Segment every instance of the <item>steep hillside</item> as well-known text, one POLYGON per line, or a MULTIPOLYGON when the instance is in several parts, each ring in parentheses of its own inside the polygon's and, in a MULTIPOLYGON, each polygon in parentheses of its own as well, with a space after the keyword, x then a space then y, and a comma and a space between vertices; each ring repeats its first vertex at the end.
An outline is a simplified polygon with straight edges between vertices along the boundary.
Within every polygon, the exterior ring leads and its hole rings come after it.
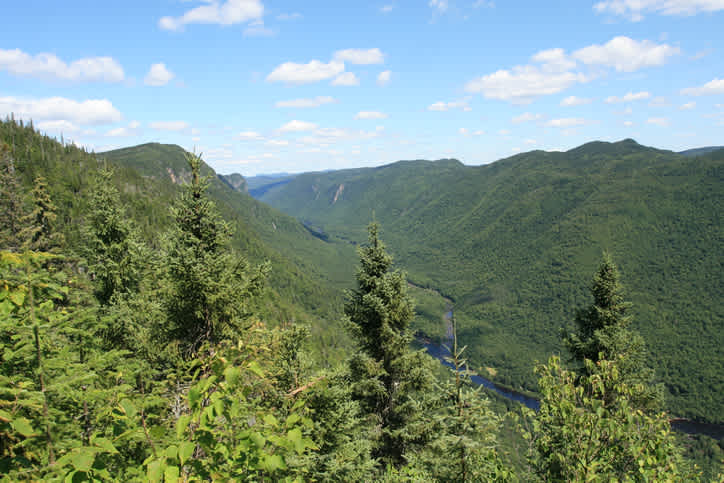
POLYGON ((241 175, 237 173, 234 173, 230 175, 223 175, 219 174, 218 176, 221 180, 225 182, 232 188, 237 191, 242 192, 247 192, 248 188, 246 179, 241 175))
MULTIPOLYGON (((217 204, 223 216, 234 228, 233 247, 254 263, 270 260, 272 267, 267 290, 257 310, 264 320, 274 324, 296 321, 310 325, 322 359, 338 357, 346 341, 339 328, 342 300, 341 288, 353 280, 354 253, 350 247, 327 244, 315 237, 301 224, 294 219, 233 189, 217 178, 211 167, 204 170, 211 178, 210 194, 217 204)), ((39 134, 30 127, 9 121, 0 122, 0 143, 6 142, 11 149, 19 177, 27 191, 38 175, 47 178, 51 196, 59 210, 58 222, 70 249, 78 251, 84 242, 81 235, 81 228, 86 222, 89 194, 96 171, 103 165, 114 165, 114 181, 120 192, 128 214, 140 227, 147 242, 157 248, 159 239, 171 221, 168 207, 180 192, 180 183, 188 177, 189 172, 182 149, 178 146, 149 144, 96 155, 70 145, 63 146, 54 139, 39 134)))
POLYGON ((303 174, 261 198, 338 242, 362 241, 364 227, 374 216, 382 225, 384 238, 414 284, 432 288, 453 299, 462 338, 476 367, 485 367, 498 382, 534 390, 533 361, 546 359, 551 352, 563 351, 558 331, 571 325, 575 309, 587 302, 586 286, 603 250, 609 250, 621 267, 627 292, 633 302, 634 326, 647 339, 652 362, 669 393, 669 406, 675 413, 721 422, 724 406, 724 304, 722 298, 724 291, 724 231, 720 209, 724 198, 724 151, 691 157, 639 145, 631 139, 615 143, 593 142, 563 153, 537 151, 521 154, 486 166, 468 167, 454 160, 401 162, 377 168, 303 174))

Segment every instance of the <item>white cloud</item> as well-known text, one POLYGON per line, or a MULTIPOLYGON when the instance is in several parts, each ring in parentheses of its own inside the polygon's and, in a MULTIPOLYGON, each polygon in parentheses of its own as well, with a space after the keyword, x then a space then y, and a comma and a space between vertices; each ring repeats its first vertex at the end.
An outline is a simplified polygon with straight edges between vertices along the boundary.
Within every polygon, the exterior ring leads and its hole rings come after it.
POLYGON ((605 102, 609 104, 615 103, 630 102, 648 99, 651 97, 650 93, 646 91, 642 91, 636 93, 630 92, 621 97, 614 96, 610 96, 605 99, 605 102))
POLYGON ((376 111, 361 111, 356 114, 354 118, 358 120, 384 119, 385 119, 389 116, 384 113, 376 111))
POLYGON ((318 107, 323 105, 337 102, 333 97, 327 96, 318 96, 314 98, 306 98, 296 99, 284 101, 279 101, 275 103, 275 107, 280 108, 309 108, 318 107))
POLYGON ((351 64, 362 65, 380 64, 384 63, 384 55, 379 48, 372 48, 370 49, 348 49, 336 51, 334 54, 334 60, 340 62, 346 62, 351 64))
POLYGON ((562 106, 567 106, 565 107, 584 105, 590 104, 592 101, 592 99, 586 98, 581 98, 574 96, 569 96, 562 100, 560 104, 562 106))
POLYGON ((336 77, 332 82, 331 85, 336 86, 358 86, 360 82, 356 75, 351 72, 344 72, 336 77))
POLYGON ((537 143, 538 142, 534 139, 527 139, 523 142, 527 145, 536 145, 537 143))
POLYGON ((618 36, 602 45, 592 45, 573 52, 572 57, 585 64, 611 67, 620 72, 632 72, 641 68, 662 65, 671 57, 680 53, 680 49, 666 44, 657 44, 648 40, 639 41, 623 36, 618 36))
POLYGON ((522 114, 512 118, 512 122, 516 124, 520 123, 533 121, 541 119, 542 116, 539 114, 533 114, 529 112, 526 112, 522 114))
POLYGON ((89 82, 93 81, 118 82, 124 80, 125 76, 123 69, 117 61, 110 57, 92 57, 79 59, 68 64, 51 53, 41 53, 33 56, 18 49, 10 50, 0 49, 0 71, 4 70, 19 76, 37 77, 70 81, 89 82))
POLYGON ((724 79, 715 78, 711 81, 701 86, 697 87, 685 88, 680 91, 682 95, 688 95, 697 96, 719 94, 724 94, 724 79))
POLYGON ((304 64, 289 62, 284 63, 275 68, 267 77, 266 80, 272 82, 280 82, 300 84, 317 82, 335 77, 344 72, 345 67, 343 62, 332 61, 327 64, 317 60, 313 60, 308 63, 304 64))
POLYGON ((258 19, 250 23, 243 31, 243 35, 247 37, 267 37, 275 35, 276 33, 275 31, 266 27, 262 19, 258 19))
POLYGON ((169 131, 173 131, 178 132, 187 130, 191 127, 187 122, 183 121, 160 121, 156 122, 153 122, 148 125, 153 129, 158 130, 169 131))
POLYGON ((286 146, 290 143, 286 140, 282 140, 272 139, 266 142, 267 145, 274 146, 286 146))
POLYGON ((388 84, 391 79, 391 70, 381 71, 377 78, 377 84, 381 86, 388 84))
POLYGON ((498 131, 498 134, 503 136, 507 136, 511 134, 512 133, 508 130, 506 129, 502 129, 498 131))
POLYGON ((129 137, 138 134, 138 130, 140 127, 140 123, 137 121, 131 121, 127 127, 121 127, 109 130, 105 134, 106 137, 129 137))
POLYGON ((599 2, 594 5, 594 9, 599 13, 608 13, 616 15, 624 16, 633 21, 640 21, 643 17, 643 13, 658 13, 664 15, 669 15, 688 16, 703 12, 712 12, 724 9, 724 0, 605 0, 599 2))
POLYGON ((446 102, 435 102, 426 108, 430 111, 447 111, 453 109, 461 109, 464 111, 471 111, 472 109, 469 105, 469 99, 461 99, 456 101, 446 102))
POLYGON ((282 126, 279 130, 281 132, 296 132, 311 131, 316 129, 317 125, 313 123, 296 120, 292 120, 282 126))
POLYGON ((485 134, 485 131, 483 130, 477 130, 472 132, 473 135, 478 136, 485 134))
POLYGON ((571 72, 547 72, 537 66, 532 65, 514 66, 511 70, 499 70, 491 74, 474 79, 466 84, 465 88, 467 92, 476 93, 481 93, 487 98, 508 101, 519 104, 529 103, 536 97, 558 93, 577 83, 585 82, 586 78, 583 74, 571 72))
POLYGON ((242 140, 254 141, 257 140, 264 140, 263 136, 259 133, 254 131, 243 131, 238 134, 238 138, 242 140))
POLYGON ((663 127, 667 127, 669 124, 669 120, 666 118, 657 117, 659 118, 651 118, 647 119, 646 123, 663 127))
POLYGON ((144 84, 151 86, 163 86, 167 84, 174 78, 174 74, 170 71, 169 71, 164 63, 155 63, 157 64, 152 64, 147 74, 144 79, 144 84))
POLYGON ((565 128, 584 125, 589 122, 582 118, 560 118, 558 119, 554 119, 547 121, 545 125, 551 127, 565 128))
POLYGON ((438 11, 436 12, 442 13, 446 12, 448 8, 448 1, 446 0, 430 0, 428 4, 432 9, 438 11))
POLYGON ((389 5, 385 5, 383 6, 379 9, 381 13, 388 13, 392 11, 394 9, 394 5, 390 4, 389 5))
POLYGON ((220 2, 216 0, 203 0, 204 4, 185 12, 182 16, 176 17, 167 16, 163 17, 159 20, 159 28, 166 30, 182 30, 187 24, 209 24, 230 25, 252 21, 263 18, 264 8, 260 0, 228 0, 224 2, 220 2))
POLYGON ((575 61, 572 60, 566 55, 564 50, 560 48, 555 48, 551 49, 545 50, 539 52, 532 57, 532 61, 542 64, 545 70, 554 71, 567 71, 573 69, 576 65, 575 61))
POLYGON ((628 121, 628 120, 623 122, 623 125, 627 127, 633 126, 634 123, 632 121, 628 121))
POLYGON ((0 116, 4 117, 13 113, 16 118, 32 119, 38 121, 67 121, 78 124, 106 124, 120 121, 122 117, 120 112, 106 99, 85 100, 80 102, 66 98, 58 97, 35 99, 27 99, 12 97, 0 97, 0 116))
POLYGON ((41 131, 46 131, 66 133, 76 133, 81 130, 78 126, 73 123, 66 120, 57 120, 53 121, 47 121, 39 122, 36 127, 41 131))
POLYGON ((467 136, 469 134, 469 130, 466 128, 459 128, 458 132, 460 132, 458 133, 464 136, 467 136))
POLYGON ((684 104, 680 106, 679 110, 690 110, 695 108, 696 106, 696 102, 692 101, 684 104))

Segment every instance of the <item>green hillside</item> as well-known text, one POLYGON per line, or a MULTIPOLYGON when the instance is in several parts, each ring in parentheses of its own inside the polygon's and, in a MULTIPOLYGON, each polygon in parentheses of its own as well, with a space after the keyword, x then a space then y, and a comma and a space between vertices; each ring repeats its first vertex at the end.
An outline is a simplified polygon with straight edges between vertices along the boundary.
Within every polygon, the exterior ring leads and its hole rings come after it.
POLYGON ((412 283, 437 290, 454 301, 460 336, 476 366, 486 367, 497 382, 535 391, 534 360, 545 360, 550 352, 563 352, 559 329, 571 326, 575 309, 588 301, 585 287, 604 249, 610 251, 622 270, 623 281, 633 301, 634 326, 645 337, 658 378, 666 384, 669 409, 679 415, 721 422, 724 409, 724 319, 722 295, 724 291, 724 230, 720 211, 724 197, 724 151, 690 157, 642 146, 630 139, 615 143, 593 142, 566 152, 533 151, 479 167, 466 166, 455 160, 398 162, 384 167, 299 175, 283 187, 267 192, 261 199, 341 243, 363 241, 364 226, 375 216, 398 263, 408 271, 412 283))
MULTIPOLYGON (((320 350, 320 359, 336 360, 347 342, 340 328, 342 297, 341 287, 352 283, 354 256, 351 247, 328 244, 318 239, 294 219, 233 189, 217 178, 212 169, 205 165, 203 171, 211 177, 210 195, 234 230, 232 246, 255 264, 269 260, 272 268, 266 293, 259 301, 256 310, 265 321, 275 324, 298 322, 310 325, 313 331, 313 340, 320 350)), ((36 133, 31 126, 22 126, 13 122, 1 122, 0 127, 0 143, 5 142, 11 147, 22 184, 29 190, 37 176, 44 176, 48 181, 49 191, 59 210, 59 226, 70 248, 77 251, 84 245, 80 229, 86 222, 89 192, 95 175, 100 167, 107 165, 115 167, 113 181, 129 214, 139 226, 147 242, 157 248, 161 235, 171 222, 168 206, 181 190, 180 183, 189 177, 189 169, 182 148, 174 145, 149 144, 98 154, 89 153, 71 145, 62 146, 53 139, 36 133)))

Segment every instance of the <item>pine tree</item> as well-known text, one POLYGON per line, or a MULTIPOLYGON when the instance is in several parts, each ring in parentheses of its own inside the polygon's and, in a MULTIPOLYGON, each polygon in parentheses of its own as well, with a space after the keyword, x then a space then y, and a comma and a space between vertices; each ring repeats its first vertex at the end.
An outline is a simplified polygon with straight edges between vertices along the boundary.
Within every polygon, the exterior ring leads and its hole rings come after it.
POLYGON ((0 244, 3 248, 15 250, 19 247, 19 242, 18 237, 21 226, 20 220, 22 216, 22 195, 16 171, 14 160, 10 152, 10 147, 3 142, 0 146, 0 244))
POLYGON ((564 341, 578 367, 579 373, 585 376, 590 375, 589 367, 596 367, 585 363, 586 359, 593 362, 604 360, 615 361, 624 380, 630 384, 641 384, 645 390, 637 398, 640 407, 658 408, 661 404, 661 388, 654 385, 654 373, 646 364, 647 353, 643 339, 637 332, 628 329, 632 319, 628 312, 632 304, 626 301, 619 280, 619 274, 616 266, 608 253, 604 253, 603 259, 593 279, 591 291, 594 300, 592 305, 578 311, 575 320, 577 332, 564 336, 564 341))
POLYGON ((64 238, 62 234, 55 231, 55 222, 57 217, 56 213, 57 209, 50 196, 45 178, 38 176, 35 180, 35 185, 32 192, 33 198, 33 208, 32 212, 23 217, 21 221, 25 227, 19 235, 23 242, 23 248, 36 251, 49 252, 61 246, 64 242, 64 238))
POLYGON ((220 217, 213 202, 207 197, 208 178, 201 176, 201 157, 188 153, 187 158, 191 171, 191 182, 186 185, 183 193, 172 209, 175 225, 166 238, 166 295, 164 304, 168 317, 168 324, 161 328, 160 340, 176 342, 185 356, 193 355, 204 343, 214 344, 222 338, 238 333, 242 326, 241 322, 248 314, 248 299, 260 292, 268 268, 266 264, 252 270, 245 259, 231 252, 229 246, 232 230, 220 217))
POLYGON ((378 236, 379 226, 373 222, 369 227, 369 242, 359 249, 360 266, 357 272, 357 289, 352 292, 345 306, 345 314, 349 317, 351 331, 361 349, 350 361, 354 397, 359 400, 363 413, 370 417, 376 431, 373 454, 385 463, 399 467, 406 462, 405 452, 424 443, 428 436, 425 425, 422 421, 425 410, 422 397, 415 397, 419 392, 431 387, 431 374, 428 361, 422 354, 409 348, 412 337, 409 325, 414 315, 413 303, 406 291, 406 277, 401 271, 390 271, 392 260, 378 236))

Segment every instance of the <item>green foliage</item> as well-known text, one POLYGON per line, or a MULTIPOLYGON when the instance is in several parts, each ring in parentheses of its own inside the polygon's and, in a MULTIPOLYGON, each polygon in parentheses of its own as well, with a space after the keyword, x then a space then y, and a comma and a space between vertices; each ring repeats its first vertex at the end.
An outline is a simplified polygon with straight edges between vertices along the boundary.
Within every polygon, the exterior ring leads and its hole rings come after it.
POLYGON ((0 246, 13 249, 17 249, 19 245, 18 237, 21 227, 21 219, 23 212, 22 193, 17 175, 14 161, 10 152, 10 147, 6 144, 0 141, 0 246))
POLYGON ((164 264, 167 268, 166 279, 168 290, 164 303, 168 316, 169 326, 163 328, 159 336, 162 340, 176 342, 184 355, 193 355, 204 342, 214 344, 225 336, 240 330, 242 321, 248 314, 249 298, 260 292, 267 267, 263 265, 255 269, 250 269, 245 259, 235 255, 229 251, 230 228, 220 217, 213 202, 207 197, 208 180, 200 176, 201 159, 194 154, 187 157, 193 178, 172 210, 176 223, 172 230, 167 236, 164 264))
POLYGON ((643 387, 639 385, 630 386, 622 378, 618 368, 618 360, 586 361, 588 375, 578 378, 575 373, 562 368, 558 357, 552 356, 546 365, 539 366, 536 370, 540 377, 541 405, 538 414, 528 413, 533 423, 529 435, 533 450, 531 460, 534 470, 543 481, 692 481, 695 476, 686 467, 677 447, 665 413, 649 414, 639 409, 632 402, 643 387), (615 395, 609 394, 610 388, 615 388, 615 395))
MULTIPOLYGON (((467 355, 475 369, 490 367, 495 373, 494 380, 517 389, 537 390, 532 364, 561 349, 559 328, 562 320, 572 320, 571 308, 585 304, 589 295, 579 282, 597 268, 603 249, 626 264, 622 277, 636 311, 632 326, 645 338, 649 351, 647 364, 655 368, 667 391, 667 408, 677 415, 720 422, 724 411, 724 360, 724 319, 721 311, 724 288, 720 255, 724 250, 720 207, 724 198, 724 150, 692 158, 646 147, 629 140, 613 143, 590 143, 566 152, 533 151, 481 166, 465 166, 454 160, 400 162, 382 167, 302 174, 259 198, 309 224, 340 246, 365 240, 364 229, 373 211, 385 232, 385 239, 414 284, 434 289, 453 300, 460 339, 468 346, 467 355)), ((445 333, 441 321, 436 334, 445 333)))
POLYGON ((357 289, 350 293, 345 312, 350 320, 350 328, 361 349, 350 361, 350 367, 354 397, 359 400, 363 413, 370 418, 377 434, 373 455, 386 463, 399 467, 406 461, 405 453, 424 443, 428 436, 425 425, 420 422, 425 410, 422 399, 415 397, 431 386, 429 363, 419 351, 412 351, 409 347, 412 338, 409 325, 414 315, 412 302, 406 293, 406 280, 404 274, 398 271, 390 271, 392 260, 378 236, 378 226, 374 223, 369 226, 369 242, 359 249, 360 265, 357 274, 357 289))
POLYGON ((33 210, 25 216, 21 218, 20 222, 24 227, 20 232, 18 236, 23 240, 23 248, 36 251, 47 252, 59 247, 64 241, 62 234, 56 231, 55 227, 57 215, 56 212, 57 208, 53 202, 48 191, 47 182, 42 176, 35 179, 35 185, 32 192, 33 198, 33 210))
MULTIPOLYGON (((618 271, 609 254, 606 252, 591 285, 591 291, 594 301, 592 305, 578 311, 575 321, 578 332, 566 335, 564 341, 583 375, 589 375, 586 360, 597 362, 602 359, 611 360, 618 360, 618 369, 623 380, 629 385, 639 384, 644 390, 638 393, 635 398, 637 407, 652 409, 661 406, 661 389, 653 386, 654 372, 646 366, 646 349, 642 338, 637 332, 628 330, 631 320, 627 313, 631 305, 624 300, 623 290, 620 285, 618 271)), ((610 387, 607 392, 616 393, 610 387)))

